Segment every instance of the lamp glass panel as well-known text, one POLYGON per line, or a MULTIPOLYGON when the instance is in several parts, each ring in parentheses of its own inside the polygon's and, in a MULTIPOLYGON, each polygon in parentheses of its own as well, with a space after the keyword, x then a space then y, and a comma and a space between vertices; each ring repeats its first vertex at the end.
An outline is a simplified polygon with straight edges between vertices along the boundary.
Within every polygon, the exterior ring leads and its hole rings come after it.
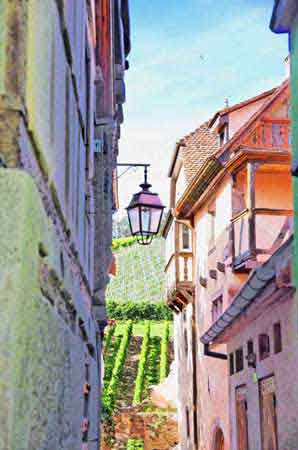
POLYGON ((151 220, 150 229, 151 233, 157 233, 160 220, 163 210, 161 209, 152 209, 151 216, 151 220))
POLYGON ((136 208, 128 209, 128 213, 130 221, 132 234, 138 233, 140 230, 139 210, 139 207, 134 207, 136 208))
POLYGON ((142 206, 141 209, 141 216, 142 232, 143 234, 147 234, 150 233, 151 229, 151 224, 152 212, 151 208, 144 206, 142 206))

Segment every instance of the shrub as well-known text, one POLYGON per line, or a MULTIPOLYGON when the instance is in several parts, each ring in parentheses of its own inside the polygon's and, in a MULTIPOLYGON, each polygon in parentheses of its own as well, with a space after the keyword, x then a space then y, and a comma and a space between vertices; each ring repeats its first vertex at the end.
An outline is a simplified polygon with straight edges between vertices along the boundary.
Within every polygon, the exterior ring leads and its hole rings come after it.
POLYGON ((122 248, 131 246, 135 244, 137 240, 137 238, 132 236, 130 237, 125 237, 113 239, 112 244, 112 248, 113 250, 117 250, 122 248))
POLYGON ((143 441, 139 440, 130 439, 128 442, 127 446, 127 450, 143 450, 144 448, 143 441))
POLYGON ((163 332, 161 344, 161 348, 160 369, 160 382, 161 382, 167 377, 168 373, 168 353, 169 333, 169 323, 165 322, 163 330, 163 332))
POLYGON ((111 299, 107 301, 107 312, 110 319, 121 320, 127 320, 129 319, 134 321, 149 320, 161 321, 164 320, 172 320, 172 312, 168 307, 163 301, 157 302, 140 301, 136 302, 130 301, 126 302, 122 302, 111 299))
POLYGON ((115 341, 114 339, 113 347, 111 346, 110 348, 111 352, 109 355, 106 351, 105 353, 106 357, 105 356, 104 366, 105 364, 104 371, 104 388, 105 390, 108 386, 112 373, 115 362, 115 360, 121 341, 122 336, 116 336, 115 341))
POLYGON ((135 386, 133 401, 133 405, 136 405, 141 402, 144 387, 145 371, 146 366, 150 337, 150 323, 148 320, 146 323, 146 328, 142 343, 139 362, 137 376, 135 386))
POLYGON ((107 354, 110 348, 112 342, 112 338, 114 334, 116 326, 114 325, 110 327, 109 326, 107 336, 105 338, 104 352, 107 354))

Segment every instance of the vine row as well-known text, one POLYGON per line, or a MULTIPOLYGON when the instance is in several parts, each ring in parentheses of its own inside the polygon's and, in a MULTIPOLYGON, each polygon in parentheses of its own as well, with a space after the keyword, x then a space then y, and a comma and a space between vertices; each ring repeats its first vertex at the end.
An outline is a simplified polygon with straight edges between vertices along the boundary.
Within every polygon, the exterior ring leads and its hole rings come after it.
POLYGON ((144 387, 145 374, 146 364, 148 354, 148 350, 150 339, 150 321, 146 321, 145 331, 142 343, 138 368, 137 376, 135 386, 133 401, 133 405, 136 405, 140 403, 142 399, 142 395, 144 387))
POLYGON ((108 386, 106 391, 103 396, 103 400, 106 412, 110 414, 114 411, 116 398, 118 389, 122 374, 126 357, 127 350, 130 340, 132 332, 133 326, 132 321, 128 321, 122 337, 118 351, 115 359, 115 363, 112 372, 111 378, 108 386))
POLYGON ((166 377, 167 377, 169 368, 168 365, 168 354, 169 334, 169 323, 165 322, 163 329, 162 339, 161 343, 161 347, 160 368, 160 382, 163 382, 166 377))

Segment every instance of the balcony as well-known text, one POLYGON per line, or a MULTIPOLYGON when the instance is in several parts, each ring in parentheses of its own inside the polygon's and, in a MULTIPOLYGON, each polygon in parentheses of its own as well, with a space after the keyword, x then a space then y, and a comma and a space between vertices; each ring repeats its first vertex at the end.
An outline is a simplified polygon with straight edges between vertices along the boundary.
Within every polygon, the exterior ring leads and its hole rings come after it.
POLYGON ((250 210, 244 210, 232 219, 233 251, 233 265, 235 270, 240 272, 249 270, 264 262, 289 238, 293 231, 293 212, 289 210, 258 208, 250 210))
POLYGON ((169 305, 177 308, 180 310, 192 299, 193 277, 193 265, 192 240, 192 236, 191 229, 181 223, 175 222, 172 226, 167 235, 166 242, 166 265, 165 270, 166 278, 167 300, 169 305))
POLYGON ((244 141, 244 145, 253 148, 276 149, 290 149, 291 144, 290 141, 290 119, 272 119, 263 119, 256 128, 250 136, 244 141))
POLYGON ((172 255, 167 264, 165 270, 166 275, 166 279, 167 299, 169 303, 173 303, 177 304, 182 307, 191 301, 192 290, 193 286, 193 254, 190 252, 179 252, 172 255))

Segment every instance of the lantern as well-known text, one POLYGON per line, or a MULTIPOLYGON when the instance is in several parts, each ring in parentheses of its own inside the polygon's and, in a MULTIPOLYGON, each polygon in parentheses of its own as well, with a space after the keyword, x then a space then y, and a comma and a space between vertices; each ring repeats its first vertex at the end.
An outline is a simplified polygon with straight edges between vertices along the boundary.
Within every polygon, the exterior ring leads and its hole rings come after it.
POLYGON ((151 185, 147 181, 147 167, 145 167, 145 172, 144 183, 139 186, 143 189, 134 195, 127 209, 130 228, 132 236, 136 236, 140 245, 148 245, 152 242, 153 236, 157 235, 159 231, 163 213, 165 207, 162 203, 158 195, 158 194, 150 192, 151 185))

